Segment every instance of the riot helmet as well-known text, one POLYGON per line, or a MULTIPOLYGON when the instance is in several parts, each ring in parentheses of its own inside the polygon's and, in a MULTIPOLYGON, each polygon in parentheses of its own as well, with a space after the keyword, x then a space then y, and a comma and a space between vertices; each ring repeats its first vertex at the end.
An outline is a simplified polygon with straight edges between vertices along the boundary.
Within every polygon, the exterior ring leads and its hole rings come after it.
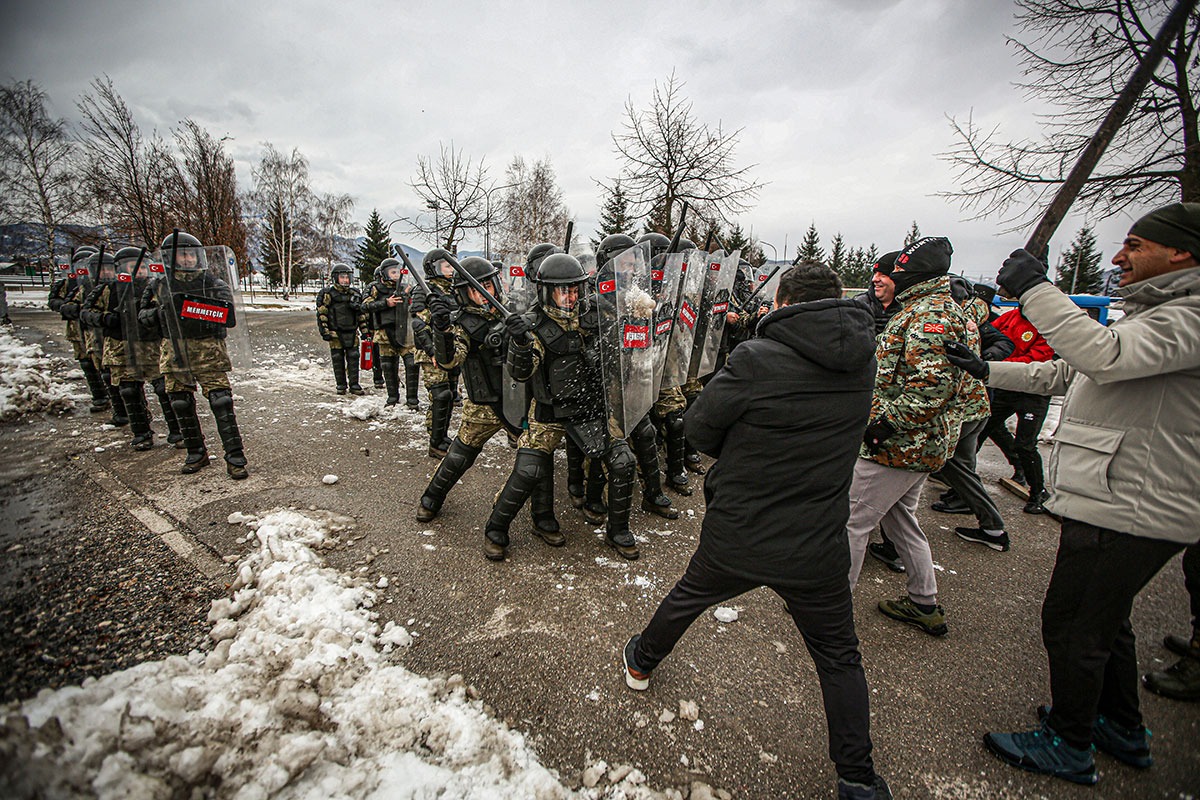
POLYGON ((580 289, 587 279, 587 274, 578 259, 568 254, 559 252, 548 255, 541 262, 535 280, 539 288, 539 300, 546 310, 570 313, 576 309, 580 294, 580 289))
POLYGON ((349 287, 352 281, 353 273, 352 269, 344 263, 339 262, 334 265, 330 273, 331 279, 335 286, 345 287, 349 287), (345 276, 345 280, 342 280, 342 276, 345 276))
POLYGON ((637 240, 637 244, 641 244, 645 243, 649 245, 651 259, 657 256, 665 254, 670 249, 671 239, 660 233, 652 232, 644 235, 637 240))
POLYGON ((87 262, 88 271, 96 280, 107 283, 116 282, 116 261, 112 254, 103 250, 90 256, 87 262))
POLYGON ((164 238, 161 248, 164 264, 172 273, 174 277, 189 280, 194 278, 201 272, 207 269, 204 247, 197 238, 187 233, 176 230, 164 238))
POLYGON ((400 261, 394 258, 385 258, 379 265, 376 271, 376 279, 385 282, 399 282, 402 271, 402 267, 400 261))
POLYGON ((422 264, 426 278, 453 278, 453 271, 446 259, 451 255, 446 249, 438 247, 432 249, 425 254, 422 264))
MULTIPOLYGON (((500 289, 499 282, 494 279, 499 273, 499 268, 493 263, 484 258, 476 256, 471 256, 463 259, 460 265, 464 271, 476 279, 494 297, 500 300, 500 289)), ((469 296, 474 289, 463 274, 456 273, 453 284, 459 299, 464 305, 487 306, 487 301, 480 296, 478 302, 469 296)))
POLYGON ((685 238, 681 238, 676 252, 688 252, 686 251, 697 249, 697 245, 692 240, 685 238))
POLYGON ((87 262, 85 261, 98 252, 97 248, 89 245, 85 245, 73 250, 71 258, 71 263, 74 264, 79 261, 87 262))
POLYGON ((531 248, 527 256, 525 273, 528 280, 536 280, 541 265, 546 257, 555 254, 560 254, 564 252, 561 248, 553 244, 544 242, 535 245, 531 248))
POLYGON ((146 270, 145 248, 129 246, 120 249, 114 255, 118 277, 125 275, 132 277, 137 277, 136 272, 146 270))
POLYGON ((606 236, 600 243, 596 252, 597 269, 601 268, 619 253, 636 246, 634 239, 628 235, 619 233, 606 236))

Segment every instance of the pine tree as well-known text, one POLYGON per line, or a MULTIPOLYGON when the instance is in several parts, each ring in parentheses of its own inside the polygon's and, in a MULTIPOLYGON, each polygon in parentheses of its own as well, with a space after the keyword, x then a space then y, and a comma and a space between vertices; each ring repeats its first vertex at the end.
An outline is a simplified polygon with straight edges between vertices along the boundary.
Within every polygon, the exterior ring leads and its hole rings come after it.
POLYGON ((817 262, 824 262, 825 258, 825 253, 823 249, 820 245, 820 238, 815 227, 815 223, 810 223, 802 243, 798 248, 797 255, 793 262, 795 264, 808 261, 817 262))
POLYGON ((847 256, 847 250, 844 239, 839 231, 832 240, 830 259, 828 266, 834 271, 841 274, 846 266, 847 256))
POLYGON ((844 287, 848 289, 855 288, 863 289, 869 285, 871 267, 875 261, 868 259, 867 254, 860 246, 850 250, 846 258, 844 268, 838 271, 844 287))
POLYGON ((652 208, 650 213, 644 221, 642 233, 661 233, 670 237, 674 234, 672 222, 668 215, 666 204, 657 204, 652 208))
POLYGON ((1090 226, 1085 226, 1078 231, 1069 248, 1061 255, 1057 269, 1056 286, 1064 292, 1071 294, 1096 294, 1100 292, 1104 277, 1104 270, 1101 265, 1102 255, 1096 248, 1096 240, 1093 230, 1090 226))
POLYGON ((637 228, 637 219, 630 215, 628 199, 621 187, 620 181, 616 180, 610 193, 602 206, 600 214, 599 227, 596 232, 596 238, 591 240, 593 250, 597 249, 600 242, 607 236, 617 234, 633 235, 637 228))
POLYGON ((871 268, 881 255, 875 243, 871 243, 870 247, 866 251, 864 255, 864 261, 868 270, 871 268))
POLYGON ((915 220, 914 220, 911 227, 904 240, 903 248, 908 246, 923 237, 922 234, 915 220))
POLYGON ((373 209, 365 227, 365 241, 359 245, 358 253, 355 259, 355 265, 358 270, 360 279, 364 284, 368 284, 374 280, 374 271, 383 260, 391 256, 391 241, 388 233, 377 210, 373 209))

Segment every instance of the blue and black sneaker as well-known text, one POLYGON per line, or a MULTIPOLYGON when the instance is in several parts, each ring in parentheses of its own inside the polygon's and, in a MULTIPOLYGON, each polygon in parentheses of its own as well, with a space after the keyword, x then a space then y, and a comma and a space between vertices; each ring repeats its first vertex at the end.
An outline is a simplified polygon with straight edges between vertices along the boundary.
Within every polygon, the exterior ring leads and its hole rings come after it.
MULTIPOLYGON (((1093 742, 1095 747, 1127 765, 1140 769, 1148 768, 1153 765, 1153 759, 1150 753, 1149 741, 1152 735, 1151 731, 1143 725, 1135 730, 1124 727, 1100 714, 1092 727, 1093 742)), ((1038 718, 1044 723, 1050 713, 1050 705, 1040 705, 1037 710, 1038 718)))
POLYGON ((1043 723, 1042 728, 1031 731, 1008 733, 987 733, 983 738, 988 749, 1008 764, 1033 772, 1049 775, 1079 784, 1092 785, 1097 784, 1098 778, 1091 748, 1083 749, 1075 748, 1063 740, 1048 726, 1043 723))

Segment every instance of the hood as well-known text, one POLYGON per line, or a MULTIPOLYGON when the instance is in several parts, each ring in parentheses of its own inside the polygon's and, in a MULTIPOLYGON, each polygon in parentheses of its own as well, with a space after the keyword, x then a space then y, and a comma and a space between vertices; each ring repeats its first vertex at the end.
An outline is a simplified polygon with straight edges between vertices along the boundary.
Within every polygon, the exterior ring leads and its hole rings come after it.
POLYGON ((836 372, 852 372, 860 369, 874 358, 876 347, 874 315, 863 305, 853 300, 839 298, 818 300, 785 306, 764 316, 758 326, 758 336, 781 342, 822 367, 836 372))
POLYGON ((1125 300, 1127 306, 1132 305, 1150 307, 1184 296, 1200 294, 1200 267, 1192 267, 1149 278, 1119 289, 1115 294, 1125 300))

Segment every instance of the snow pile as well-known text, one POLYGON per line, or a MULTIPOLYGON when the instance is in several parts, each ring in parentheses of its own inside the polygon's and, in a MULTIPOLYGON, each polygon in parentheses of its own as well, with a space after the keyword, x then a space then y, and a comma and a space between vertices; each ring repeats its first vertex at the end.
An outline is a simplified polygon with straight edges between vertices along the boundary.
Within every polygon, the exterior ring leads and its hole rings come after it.
POLYGON ((406 406, 399 404, 389 406, 385 405, 387 399, 383 394, 361 396, 346 404, 340 406, 344 416, 364 421, 374 418, 382 420, 398 420, 407 418, 411 413, 406 406))
POLYGON ((207 796, 246 798, 527 798, 663 798, 646 787, 641 772, 628 768, 609 774, 609 786, 572 792, 538 761, 522 736, 487 716, 460 675, 429 680, 390 662, 387 653, 412 642, 407 631, 389 622, 381 632, 370 609, 374 592, 323 564, 315 549, 331 546, 338 521, 325 522, 285 509, 248 523, 259 547, 238 564, 232 597, 213 602, 209 615, 215 647, 211 652, 170 657, 57 691, 43 690, 35 699, 5 707, 0 746, 0 796, 185 798, 193 787, 207 796))
POLYGON ((73 408, 72 393, 68 385, 51 375, 51 361, 44 353, 40 345, 25 343, 6 330, 0 329, 0 421, 12 421, 24 413, 49 411, 60 412, 73 408))

